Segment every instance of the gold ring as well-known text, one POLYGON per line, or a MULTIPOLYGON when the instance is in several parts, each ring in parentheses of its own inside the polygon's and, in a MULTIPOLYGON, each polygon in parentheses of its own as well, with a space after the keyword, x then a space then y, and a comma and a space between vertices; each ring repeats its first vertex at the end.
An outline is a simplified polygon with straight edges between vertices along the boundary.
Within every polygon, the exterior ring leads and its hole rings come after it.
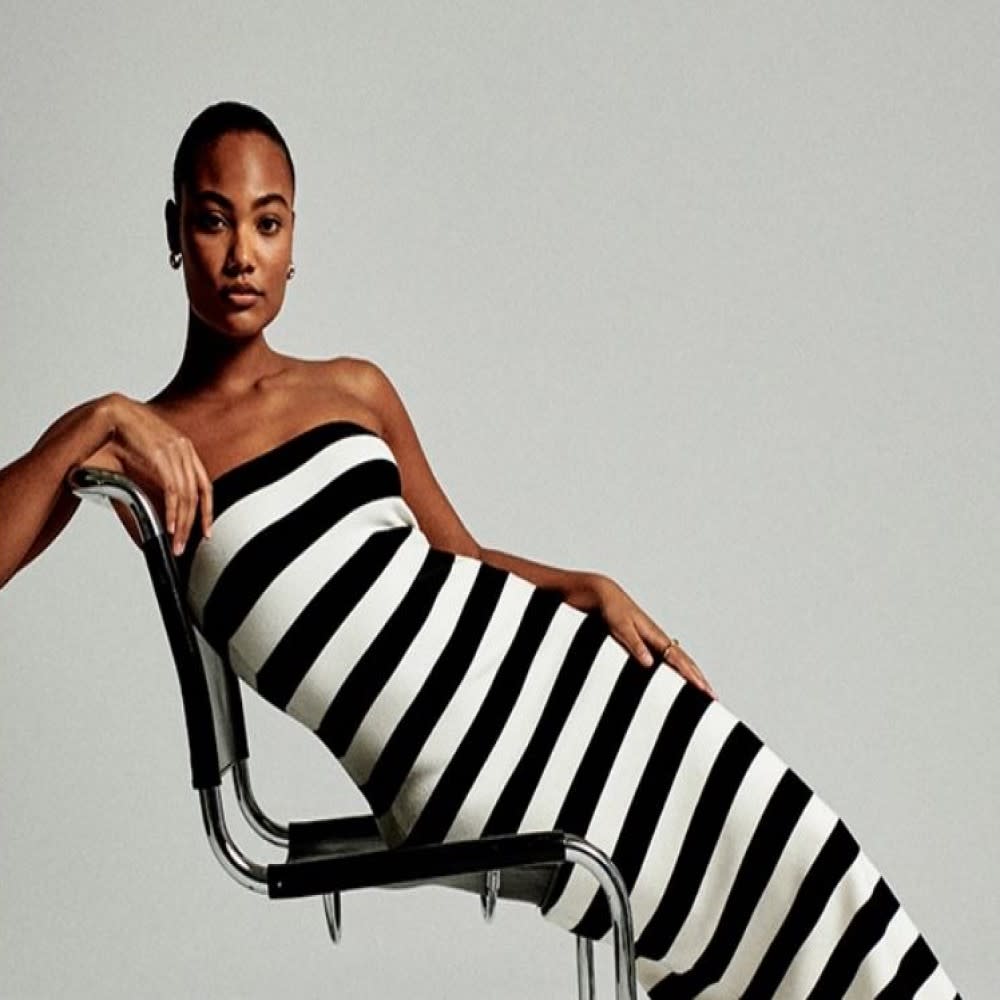
POLYGON ((680 645, 679 640, 675 637, 669 639, 668 643, 661 653, 661 657, 665 659, 667 654, 671 648, 675 647, 680 645))

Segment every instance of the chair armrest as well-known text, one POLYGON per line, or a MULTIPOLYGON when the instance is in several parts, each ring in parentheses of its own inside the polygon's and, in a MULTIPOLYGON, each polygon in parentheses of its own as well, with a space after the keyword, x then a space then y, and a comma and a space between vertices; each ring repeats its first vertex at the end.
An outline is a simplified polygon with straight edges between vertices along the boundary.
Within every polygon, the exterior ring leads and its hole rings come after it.
POLYGON ((494 870, 557 865, 566 861, 566 837, 558 832, 536 832, 420 846, 350 852, 335 856, 314 856, 290 857, 286 863, 267 865, 268 895, 274 898, 298 898, 354 889, 382 887, 494 870))

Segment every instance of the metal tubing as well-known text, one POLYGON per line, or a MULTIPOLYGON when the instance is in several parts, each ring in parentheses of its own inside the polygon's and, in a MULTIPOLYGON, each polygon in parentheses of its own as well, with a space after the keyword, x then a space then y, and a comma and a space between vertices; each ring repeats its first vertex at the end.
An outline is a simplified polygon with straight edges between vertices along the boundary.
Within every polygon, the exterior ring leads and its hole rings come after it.
POLYGON ((138 526, 143 543, 164 533, 156 511, 148 497, 128 478, 116 472, 92 467, 77 467, 70 475, 70 485, 76 495, 84 499, 116 501, 126 506, 138 526))
POLYGON ((578 1000, 595 1000, 595 987, 593 941, 580 935, 576 935, 576 945, 578 980, 578 1000))
POLYGON ((566 834, 566 861, 582 865, 595 877, 605 892, 614 929, 616 1000, 637 1000, 634 935, 630 905, 626 886, 614 864, 602 850, 577 836, 566 834))
POLYGON ((234 880, 242 886, 253 891, 266 895, 268 891, 266 867, 249 860, 232 840, 226 827, 220 790, 216 788, 200 789, 199 792, 203 822, 213 853, 221 865, 234 880))
POLYGON ((237 760, 232 767, 235 795, 241 811, 251 829, 264 840, 279 847, 289 848, 289 832, 288 828, 271 819, 263 810, 256 798, 251 784, 247 760, 237 760))
POLYGON ((501 882, 501 872, 495 868, 484 873, 484 883, 480 894, 482 914, 486 922, 492 921, 494 915, 501 882))
POLYGON ((339 891, 322 895, 327 924, 331 939, 336 944, 340 942, 342 937, 341 897, 339 891))

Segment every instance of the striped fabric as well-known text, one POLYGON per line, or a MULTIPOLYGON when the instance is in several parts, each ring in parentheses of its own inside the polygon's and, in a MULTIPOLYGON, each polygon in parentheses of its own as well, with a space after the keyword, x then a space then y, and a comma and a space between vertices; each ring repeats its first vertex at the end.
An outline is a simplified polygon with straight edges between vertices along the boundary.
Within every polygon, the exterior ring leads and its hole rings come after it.
MULTIPOLYGON (((221 476, 214 484, 216 519, 211 540, 199 540, 188 565, 188 602, 207 640, 252 688, 318 734, 364 793, 389 844, 422 843, 517 831, 557 829, 582 835, 610 853, 629 887, 636 924, 639 980, 654 998, 909 998, 955 1000, 955 988, 891 891, 839 818, 743 722, 666 666, 644 669, 609 636, 599 615, 580 612, 514 574, 430 546, 400 494, 399 472, 388 446, 367 428, 336 420, 306 431, 221 476)), ((597 939, 610 934, 608 908, 589 874, 569 868, 555 880, 545 912, 556 923, 597 939)))

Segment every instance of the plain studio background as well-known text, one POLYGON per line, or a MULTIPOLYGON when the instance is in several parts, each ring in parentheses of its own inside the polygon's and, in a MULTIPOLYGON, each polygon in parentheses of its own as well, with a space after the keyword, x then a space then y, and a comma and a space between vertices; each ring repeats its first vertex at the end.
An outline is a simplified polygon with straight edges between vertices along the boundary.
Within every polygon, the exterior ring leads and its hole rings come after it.
MULTIPOLYGON (((271 338, 277 348, 314 357, 348 353, 376 359, 398 384, 440 480, 479 541, 550 562, 609 572, 692 651, 723 699, 842 815, 968 998, 991 996, 998 980, 998 616, 1000 151, 996 102, 1000 24, 995 3, 529 4, 123 4, 95 7, 6 3, 0 54, 3 463, 22 453, 65 408, 113 388, 146 399, 175 370, 186 313, 180 276, 169 269, 161 219, 175 146, 190 117, 212 100, 236 97, 262 106, 285 132, 299 168, 296 280, 271 338)), ((573 996, 572 938, 514 903, 486 928, 474 897, 440 890, 347 896, 343 946, 328 946, 319 901, 268 903, 231 883, 209 854, 188 780, 177 690, 141 560, 110 513, 88 505, 54 548, 1 593, 0 992, 13 997, 280 996, 573 996)), ((281 816, 352 812, 364 803, 317 740, 270 709, 251 703, 257 782, 264 805, 281 816)))

